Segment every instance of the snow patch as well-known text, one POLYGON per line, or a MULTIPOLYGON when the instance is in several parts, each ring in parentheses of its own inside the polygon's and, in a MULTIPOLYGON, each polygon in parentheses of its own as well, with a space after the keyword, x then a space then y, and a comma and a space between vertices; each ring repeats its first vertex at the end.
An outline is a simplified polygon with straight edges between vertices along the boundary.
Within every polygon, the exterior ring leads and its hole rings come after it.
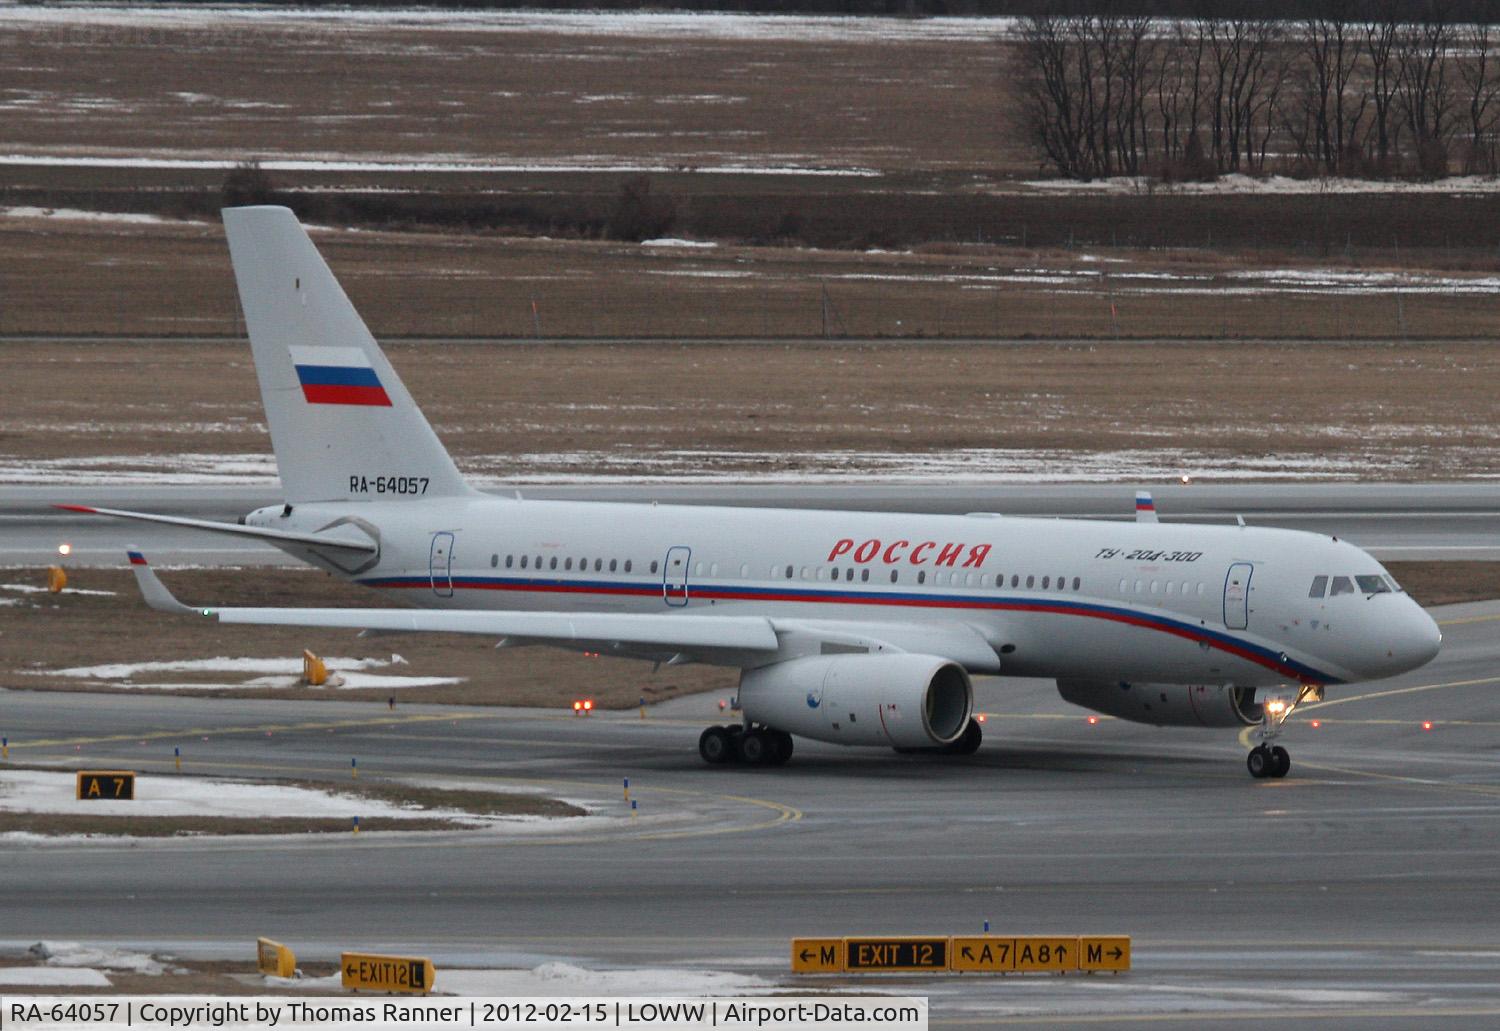
POLYGON ((200 221, 176 220, 145 213, 99 212, 65 208, 47 208, 23 206, 0 207, 0 216, 20 218, 39 218, 68 221, 110 222, 114 223, 159 225, 167 224, 206 225, 200 221))
MULTIPOLYGON (((32 675, 57 676, 108 682, 114 687, 157 690, 236 690, 266 688, 292 688, 301 685, 302 658, 221 657, 104 664, 51 670, 35 669, 23 671, 32 675), (187 680, 138 680, 143 674, 159 678, 164 674, 261 674, 248 679, 231 682, 187 680)), ((463 683, 463 677, 410 676, 362 671, 409 664, 399 655, 392 655, 390 659, 334 657, 323 660, 332 675, 324 687, 336 689, 402 689, 463 683)))
POLYGON ((17 987, 112 987, 112 982, 99 970, 83 968, 75 969, 40 967, 0 967, 0 986, 17 987))
MULTIPOLYGON (((101 808, 100 802, 75 799, 75 773, 69 772, 6 770, 0 773, 0 812, 99 816, 127 821, 142 817, 194 817, 249 818, 290 817, 348 820, 352 818, 441 819, 464 821, 487 819, 453 810, 409 809, 378 800, 341 795, 309 788, 174 776, 138 779, 135 798, 127 808, 101 808)), ((105 965, 95 959, 73 961, 65 947, 73 943, 61 943, 50 955, 63 957, 52 965, 105 965)))
POLYGON ((31 946, 28 951, 30 955, 45 962, 47 966, 57 968, 96 968, 156 976, 164 972, 164 966, 153 957, 147 954, 98 946, 89 946, 69 941, 42 941, 31 946))
MULTIPOLYGON (((18 593, 51 593, 48 588, 32 585, 6 583, 8 584, 0 584, 0 590, 18 593)), ((105 596, 116 596, 117 592, 105 590, 70 588, 64 588, 62 593, 80 595, 105 596)), ((0 603, 16 604, 17 600, 0 599, 0 603)))
MULTIPOLYGON (((1299 179, 1277 175, 1258 177, 1231 173, 1210 181, 1167 183, 1147 177, 1120 176, 1084 181, 1068 179, 1026 180, 1018 185, 1032 190, 1093 194, 1246 194, 1269 195, 1380 194, 1402 193, 1413 194, 1483 194, 1500 192, 1500 177, 1471 175, 1450 177, 1428 181, 1371 180, 1337 177, 1299 179)), ((1003 187, 998 192, 1009 192, 1003 187)))
POLYGON ((677 238, 658 238, 641 241, 641 246, 648 247, 704 248, 702 249, 716 248, 718 243, 710 241, 700 241, 677 238))
MULTIPOLYGON (((494 161, 467 155, 436 155, 388 156, 354 159, 331 156, 315 158, 269 155, 257 159, 261 168, 268 171, 313 172, 446 173, 572 173, 605 172, 660 174, 685 170, 681 164, 647 164, 586 155, 567 160, 527 160, 494 161)), ((0 166, 112 168, 228 171, 242 160, 233 156, 182 157, 153 154, 105 155, 0 154, 0 166)), ((769 175, 872 178, 883 175, 879 170, 856 167, 828 167, 785 164, 767 165, 728 164, 708 165, 692 164, 686 168, 696 173, 720 175, 769 175)), ((136 221, 170 221, 144 215, 128 217, 136 221)), ((43 212, 40 208, 10 210, 43 212)), ((95 213, 79 212, 80 216, 90 217, 95 213)))
POLYGON ((549 962, 528 970, 480 970, 444 969, 439 984, 442 991, 464 996, 545 996, 558 995, 613 996, 642 995, 700 996, 765 993, 784 989, 762 978, 714 971, 664 968, 641 968, 590 970, 562 962, 549 962))

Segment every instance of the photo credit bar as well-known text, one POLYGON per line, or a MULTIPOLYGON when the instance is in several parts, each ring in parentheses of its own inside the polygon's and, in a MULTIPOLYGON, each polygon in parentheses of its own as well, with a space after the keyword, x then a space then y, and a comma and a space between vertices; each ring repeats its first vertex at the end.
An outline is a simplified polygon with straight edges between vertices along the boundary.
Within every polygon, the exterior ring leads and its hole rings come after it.
POLYGON ((927 997, 868 995, 773 996, 706 998, 650 997, 479 997, 356 995, 292 997, 280 996, 80 996, 4 995, 0 997, 0 1031, 260 1031, 418 1031, 496 1031, 500 1029, 601 1028, 652 1031, 675 1029, 728 1029, 732 1031, 805 1031, 830 1028, 881 1029, 885 1031, 928 1031, 927 997))

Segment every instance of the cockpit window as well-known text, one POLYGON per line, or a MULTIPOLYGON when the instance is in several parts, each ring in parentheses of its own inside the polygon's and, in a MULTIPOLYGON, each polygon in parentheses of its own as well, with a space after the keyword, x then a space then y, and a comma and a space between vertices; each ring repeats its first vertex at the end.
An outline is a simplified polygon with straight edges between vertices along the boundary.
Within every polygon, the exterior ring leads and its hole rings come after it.
POLYGON ((1354 577, 1361 592, 1367 594, 1390 593, 1390 589, 1381 575, 1362 575, 1354 577))
POLYGON ((1325 575, 1314 576, 1309 594, 1309 598, 1323 598, 1326 593, 1329 577, 1325 575))
POLYGON ((1346 576, 1335 576, 1332 580, 1331 589, 1329 593, 1330 597, 1337 596, 1343 594, 1350 594, 1354 593, 1354 586, 1350 578, 1346 576))
POLYGON ((1403 591, 1398 582, 1394 580, 1394 578, 1388 574, 1385 574, 1384 578, 1393 590, 1398 593, 1403 591))

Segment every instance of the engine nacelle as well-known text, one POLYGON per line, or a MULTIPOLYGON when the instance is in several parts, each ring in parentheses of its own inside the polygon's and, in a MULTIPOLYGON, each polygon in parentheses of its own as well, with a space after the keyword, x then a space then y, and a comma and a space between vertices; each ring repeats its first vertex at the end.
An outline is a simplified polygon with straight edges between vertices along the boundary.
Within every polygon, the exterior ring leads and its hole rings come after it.
POLYGON ((1261 723, 1263 707, 1255 701, 1255 689, 1223 685, 1192 685, 1070 680, 1058 679, 1057 684, 1061 697, 1072 704, 1126 720, 1163 726, 1234 727, 1261 723))
POLYGON ((902 653, 878 655, 832 655, 801 658, 743 672, 739 693, 740 708, 749 720, 807 738, 842 744, 919 748, 948 744, 958 739, 967 727, 973 708, 973 686, 965 669, 949 660, 927 655, 902 653))

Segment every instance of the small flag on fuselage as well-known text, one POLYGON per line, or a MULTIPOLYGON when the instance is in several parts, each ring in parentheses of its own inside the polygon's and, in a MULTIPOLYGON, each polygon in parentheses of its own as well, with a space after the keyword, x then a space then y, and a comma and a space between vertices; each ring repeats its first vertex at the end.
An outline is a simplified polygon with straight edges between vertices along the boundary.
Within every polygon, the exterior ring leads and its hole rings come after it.
POLYGON ((354 347, 292 346, 288 349, 305 398, 310 403, 391 407, 392 403, 373 366, 370 358, 363 349, 354 347))

